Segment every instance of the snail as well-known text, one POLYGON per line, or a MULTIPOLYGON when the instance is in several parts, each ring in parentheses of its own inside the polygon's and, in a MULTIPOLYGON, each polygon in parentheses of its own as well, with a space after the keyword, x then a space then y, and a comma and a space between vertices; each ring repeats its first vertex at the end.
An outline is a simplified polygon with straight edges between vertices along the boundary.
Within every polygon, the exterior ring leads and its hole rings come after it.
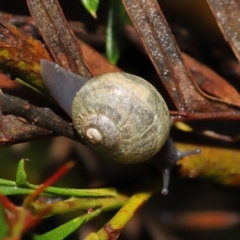
POLYGON ((174 145, 170 139, 169 134, 171 126, 171 119, 167 105, 158 91, 147 81, 137 76, 121 72, 109 73, 94 77, 90 80, 66 70, 54 63, 46 60, 41 60, 41 75, 44 83, 52 96, 62 108, 72 119, 74 127, 76 131, 85 144, 94 150, 104 159, 117 163, 128 164, 139 163, 151 160, 154 155, 159 154, 162 159, 153 163, 163 172, 163 185, 162 194, 168 194, 169 174, 170 170, 177 160, 187 155, 198 153, 200 150, 189 151, 182 153, 175 149, 174 145))

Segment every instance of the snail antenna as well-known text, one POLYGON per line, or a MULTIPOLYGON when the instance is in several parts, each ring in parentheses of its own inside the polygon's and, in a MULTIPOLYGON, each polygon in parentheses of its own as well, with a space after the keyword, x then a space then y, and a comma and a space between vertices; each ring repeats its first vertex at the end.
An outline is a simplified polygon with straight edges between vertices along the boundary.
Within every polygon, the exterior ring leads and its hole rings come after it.
POLYGON ((167 195, 168 193, 168 189, 170 178, 170 169, 164 169, 162 170, 163 182, 163 186, 161 192, 163 195, 167 195))
POLYGON ((168 138, 165 144, 162 148, 157 155, 161 158, 161 161, 157 161, 156 163, 159 170, 161 171, 163 179, 163 185, 161 193, 164 195, 168 195, 168 189, 170 178, 170 172, 172 168, 177 162, 179 160, 187 156, 188 156, 201 153, 201 150, 198 148, 193 150, 181 151, 175 148, 172 138, 168 138))

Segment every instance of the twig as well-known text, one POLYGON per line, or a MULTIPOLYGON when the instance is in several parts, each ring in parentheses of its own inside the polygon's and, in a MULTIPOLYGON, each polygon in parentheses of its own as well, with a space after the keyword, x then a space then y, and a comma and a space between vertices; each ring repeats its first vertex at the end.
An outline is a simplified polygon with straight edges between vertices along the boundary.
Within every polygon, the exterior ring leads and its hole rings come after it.
POLYGON ((48 108, 43 108, 34 106, 30 104, 26 101, 16 97, 5 94, 0 94, 0 104, 1 110, 3 115, 11 114, 20 117, 24 118, 28 123, 42 127, 47 130, 51 131, 51 134, 55 136, 64 136, 72 139, 77 141, 81 141, 74 129, 69 123, 65 121, 48 108))

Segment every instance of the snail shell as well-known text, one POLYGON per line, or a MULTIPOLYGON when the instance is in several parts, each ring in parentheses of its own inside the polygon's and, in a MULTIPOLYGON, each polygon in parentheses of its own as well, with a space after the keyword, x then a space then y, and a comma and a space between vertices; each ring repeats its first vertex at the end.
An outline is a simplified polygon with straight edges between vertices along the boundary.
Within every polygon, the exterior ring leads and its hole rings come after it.
POLYGON ((168 108, 165 102, 159 93, 150 83, 139 77, 125 73, 110 73, 95 77, 85 83, 77 93, 73 101, 72 108, 72 117, 75 129, 86 144, 99 153, 103 158, 113 162, 124 163, 134 163, 146 161, 159 151, 169 136, 170 124, 170 117, 168 108))

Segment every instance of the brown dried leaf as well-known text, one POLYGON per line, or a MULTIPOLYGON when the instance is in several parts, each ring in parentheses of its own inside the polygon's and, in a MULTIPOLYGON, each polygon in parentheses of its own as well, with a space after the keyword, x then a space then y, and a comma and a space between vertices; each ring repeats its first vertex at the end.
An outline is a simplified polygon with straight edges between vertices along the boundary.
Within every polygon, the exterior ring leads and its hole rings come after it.
POLYGON ((179 51, 173 53, 171 49, 175 46, 176 50, 176 43, 171 36, 171 32, 161 11, 156 1, 152 1, 123 0, 124 6, 138 33, 147 53, 155 66, 157 72, 164 84, 169 93, 175 100, 175 104, 178 109, 185 110, 185 105, 184 100, 182 95, 180 89, 175 81, 178 81, 178 79, 183 79, 183 77, 180 78, 179 74, 184 76, 189 74, 184 67, 182 63, 179 59, 181 58, 179 51), (179 70, 175 76, 174 68, 178 68, 179 70), (180 66, 176 66, 178 62, 180 62, 180 66), (164 50, 161 48, 165 46, 164 50))
POLYGON ((219 98, 225 102, 236 106, 240 107, 240 96, 237 90, 224 79, 212 70, 186 54, 182 53, 182 57, 192 74, 199 87, 207 93, 219 98))
POLYGON ((9 72, 13 75, 18 77, 25 81, 30 85, 34 87, 40 91, 47 94, 48 93, 42 82, 40 74, 40 64, 39 66, 40 59, 46 59, 51 60, 51 58, 46 50, 39 41, 36 40, 21 31, 11 24, 4 21, 0 18, 0 68, 7 72, 9 72))
POLYGON ((88 79, 92 77, 88 67, 87 67, 83 57, 81 51, 78 46, 77 40, 75 36, 69 27, 67 22, 64 16, 57 0, 50 0, 52 1, 44 0, 27 0, 28 6, 32 16, 41 33, 44 40, 56 63, 68 70, 85 77, 88 79))
POLYGON ((214 16, 219 27, 222 32, 225 39, 229 44, 238 60, 240 63, 240 30, 239 32, 240 26, 240 2, 237 0, 206 0, 214 16))
POLYGON ((109 61, 98 52, 87 44, 82 41, 78 39, 78 41, 80 45, 82 51, 88 66, 90 67, 91 71, 93 74, 95 76, 106 73, 113 72, 121 72, 122 70, 115 66, 110 63, 109 62, 109 61))

